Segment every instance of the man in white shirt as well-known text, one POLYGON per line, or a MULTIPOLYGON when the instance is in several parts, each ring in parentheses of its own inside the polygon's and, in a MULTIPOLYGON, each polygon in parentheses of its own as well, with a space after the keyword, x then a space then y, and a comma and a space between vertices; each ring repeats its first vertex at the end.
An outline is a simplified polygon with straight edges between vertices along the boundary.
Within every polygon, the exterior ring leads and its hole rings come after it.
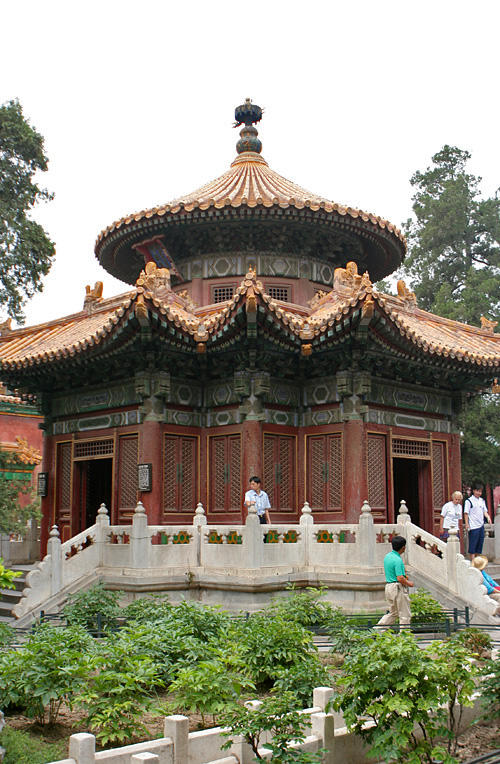
POLYGON ((261 479, 257 476, 252 476, 249 481, 250 485, 250 489, 245 494, 245 505, 248 507, 252 505, 255 505, 258 518, 261 524, 271 524, 269 510, 271 506, 267 493, 261 489, 261 479))
POLYGON ((481 497, 483 488, 483 484, 479 482, 475 482, 472 487, 472 495, 466 499, 464 507, 464 518, 465 526, 468 532, 469 542, 469 548, 468 550, 472 561, 476 555, 481 554, 484 540, 484 528, 485 518, 491 524, 491 519, 489 515, 485 501, 481 497))
POLYGON ((440 528, 440 538, 447 540, 451 528, 459 529, 459 524, 462 519, 462 504, 463 496, 460 491, 455 491, 451 497, 451 501, 444 504, 441 511, 440 528))

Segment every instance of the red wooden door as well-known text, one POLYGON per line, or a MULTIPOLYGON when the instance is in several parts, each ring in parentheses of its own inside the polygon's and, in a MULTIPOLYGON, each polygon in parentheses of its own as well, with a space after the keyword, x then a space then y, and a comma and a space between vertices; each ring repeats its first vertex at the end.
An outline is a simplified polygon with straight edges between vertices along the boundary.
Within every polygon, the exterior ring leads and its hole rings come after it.
POLYGON ((163 510, 165 514, 174 512, 183 511, 193 512, 196 507, 196 490, 198 470, 197 441, 195 437, 166 434, 164 438, 164 468, 163 491, 163 510))
POLYGON ((313 511, 342 511, 343 486, 342 455, 342 437, 340 433, 311 436, 307 438, 307 498, 313 511))
POLYGON ((214 512, 236 512, 241 513, 243 502, 241 491, 241 437, 238 433, 230 435, 223 435, 210 437, 209 442, 209 511, 214 512))
POLYGON ((264 464, 263 483, 263 489, 268 493, 271 504, 272 511, 295 512, 295 460, 296 440, 295 436, 287 436, 278 434, 264 433, 263 459, 264 464))

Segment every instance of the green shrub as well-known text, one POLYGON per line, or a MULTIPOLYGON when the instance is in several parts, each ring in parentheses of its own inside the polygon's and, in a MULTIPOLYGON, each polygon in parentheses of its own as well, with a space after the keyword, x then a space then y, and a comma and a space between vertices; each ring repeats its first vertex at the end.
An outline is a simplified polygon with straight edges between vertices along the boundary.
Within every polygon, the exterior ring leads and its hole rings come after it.
POLYGON ((257 709, 239 705, 222 717, 221 723, 224 728, 222 734, 229 738, 220 748, 228 749, 232 744, 234 736, 241 736, 251 747, 255 755, 255 761, 263 760, 259 749, 264 748, 271 752, 270 760, 275 764, 319 764, 325 753, 323 749, 313 753, 289 746, 291 742, 302 743, 305 739, 310 718, 297 709, 297 698, 288 692, 279 697, 266 698, 257 709), (260 743, 264 734, 270 739, 266 742, 260 743))
POLYGON ((56 743, 48 743, 38 737, 34 737, 27 732, 11 728, 7 725, 0 735, 0 744, 5 748, 6 752, 3 764, 45 764, 49 761, 56 761, 65 758, 67 754, 67 740, 60 741, 56 743))
POLYGON ((411 623, 429 623, 443 621, 446 617, 443 608, 439 602, 435 599, 424 589, 419 588, 415 592, 410 594, 411 623))
POLYGON ((312 634, 294 621, 287 621, 280 617, 272 617, 265 614, 255 614, 246 621, 239 624, 235 631, 235 636, 238 640, 237 647, 238 653, 242 663, 246 666, 253 681, 262 688, 270 688, 281 671, 301 662, 307 654, 315 653, 312 634))
POLYGON ((277 617, 297 623, 305 628, 318 627, 323 627, 331 621, 334 617, 336 609, 329 603, 320 601, 324 593, 324 589, 312 587, 298 591, 290 586, 291 592, 288 596, 275 597, 266 612, 271 616, 277 617))
POLYGON ((0 647, 9 645, 13 642, 14 638, 14 631, 7 623, 0 622, 0 647))
POLYGON ((9 652, 0 656, 0 694, 4 709, 10 706, 21 707, 28 717, 35 718, 40 725, 55 723, 62 703, 72 704, 75 696, 87 679, 89 670, 90 656, 93 646, 93 641, 86 631, 80 627, 56 628, 43 623, 30 637, 22 650, 9 652))
POLYGON ((76 625, 81 626, 92 632, 99 632, 98 616, 100 616, 100 628, 105 631, 115 629, 117 625, 117 618, 120 612, 118 605, 119 592, 105 590, 103 584, 99 583, 86 590, 80 591, 70 596, 67 603, 63 609, 63 613, 68 625, 76 625))
POLYGON ((158 668, 151 658, 131 655, 126 644, 121 644, 111 637, 104 647, 102 652, 95 655, 91 665, 92 670, 85 687, 81 689, 75 702, 87 711, 87 722, 101 744, 120 743, 136 737, 139 732, 147 735, 148 731, 142 720, 145 710, 151 707, 156 698, 154 688, 162 685, 158 668))
POLYGON ((14 579, 21 576, 23 574, 18 571, 13 571, 4 567, 2 558, 0 558, 0 588, 9 589, 15 589, 14 579))
POLYGON ((500 719, 500 662, 497 658, 495 661, 491 660, 484 664, 481 673, 481 702, 484 709, 484 717, 487 719, 500 719))
POLYGON ((196 602, 191 602, 184 600, 172 609, 171 616, 177 629, 182 632, 187 636, 191 636, 200 641, 212 641, 224 638, 231 626, 232 622, 228 613, 216 607, 204 606, 196 602))
POLYGON ((296 698, 296 702, 302 707, 309 707, 312 705, 313 693, 314 688, 320 686, 328 686, 330 681, 330 676, 327 670, 322 664, 318 654, 312 653, 305 653, 300 662, 297 662, 286 668, 279 668, 276 672, 276 676, 272 692, 277 694, 281 694, 285 692, 291 693, 296 698))
POLYGON ((350 730, 362 736, 370 746, 370 755, 386 762, 409 762, 416 764, 433 761, 438 758, 445 762, 453 762, 458 733, 458 724, 463 706, 472 706, 476 670, 468 658, 466 649, 456 641, 437 642, 426 648, 419 647, 413 636, 406 632, 395 634, 390 631, 376 635, 370 634, 363 638, 363 650, 358 650, 346 657, 341 676, 336 682, 343 688, 333 702, 334 709, 342 709, 346 724, 350 730), (367 718, 374 722, 372 727, 362 728, 367 718), (414 734, 416 724, 423 736, 416 739, 414 734))
POLYGON ((202 719, 202 725, 206 727, 206 714, 212 715, 212 724, 216 724, 216 715, 237 704, 242 692, 256 688, 247 676, 231 664, 231 660, 225 660, 223 655, 217 659, 209 661, 202 661, 195 665, 181 668, 176 679, 170 686, 170 690, 175 696, 175 701, 170 707, 200 714, 202 719))
POLYGON ((158 596, 150 596, 137 599, 128 604, 122 611, 122 614, 129 623, 131 621, 139 623, 151 623, 171 616, 172 606, 167 598, 158 596))

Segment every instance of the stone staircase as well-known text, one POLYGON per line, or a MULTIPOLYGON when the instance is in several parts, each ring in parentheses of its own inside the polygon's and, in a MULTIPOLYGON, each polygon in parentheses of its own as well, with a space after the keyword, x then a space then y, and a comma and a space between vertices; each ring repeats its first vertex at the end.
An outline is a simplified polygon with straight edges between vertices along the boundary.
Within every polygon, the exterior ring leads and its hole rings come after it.
POLYGON ((16 564, 8 568, 22 573, 22 575, 14 580, 15 589, 0 589, 0 622, 12 624, 16 620, 12 614, 12 608, 18 603, 21 598, 23 589, 25 588, 27 574, 35 567, 36 563, 31 564, 16 564))

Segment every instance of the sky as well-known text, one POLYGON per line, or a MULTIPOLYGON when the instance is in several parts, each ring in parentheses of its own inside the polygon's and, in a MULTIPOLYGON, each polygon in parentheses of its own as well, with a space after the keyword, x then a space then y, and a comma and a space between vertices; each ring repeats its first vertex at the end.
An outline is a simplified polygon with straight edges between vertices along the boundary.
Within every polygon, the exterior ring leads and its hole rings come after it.
POLYGON ((309 190, 334 201, 380 215, 399 226, 411 213, 411 174, 430 165, 432 156, 446 143, 471 152, 470 172, 483 177, 482 193, 489 196, 500 186, 498 30, 500 26, 499 0, 422 0, 415 2, 384 0, 317 0, 217 1, 103 0, 78 3, 56 0, 3 2, 0 7, 0 104, 17 97, 30 123, 44 136, 49 168, 40 181, 56 195, 53 201, 37 207, 34 214, 56 244, 56 258, 40 292, 26 304, 26 324, 41 323, 82 309, 86 284, 104 281, 104 298, 130 288, 107 274, 94 258, 94 243, 100 231, 124 215, 167 202, 222 174, 234 159, 238 131, 232 129, 235 107, 249 97, 266 110, 258 129, 265 158, 273 169, 309 190))

